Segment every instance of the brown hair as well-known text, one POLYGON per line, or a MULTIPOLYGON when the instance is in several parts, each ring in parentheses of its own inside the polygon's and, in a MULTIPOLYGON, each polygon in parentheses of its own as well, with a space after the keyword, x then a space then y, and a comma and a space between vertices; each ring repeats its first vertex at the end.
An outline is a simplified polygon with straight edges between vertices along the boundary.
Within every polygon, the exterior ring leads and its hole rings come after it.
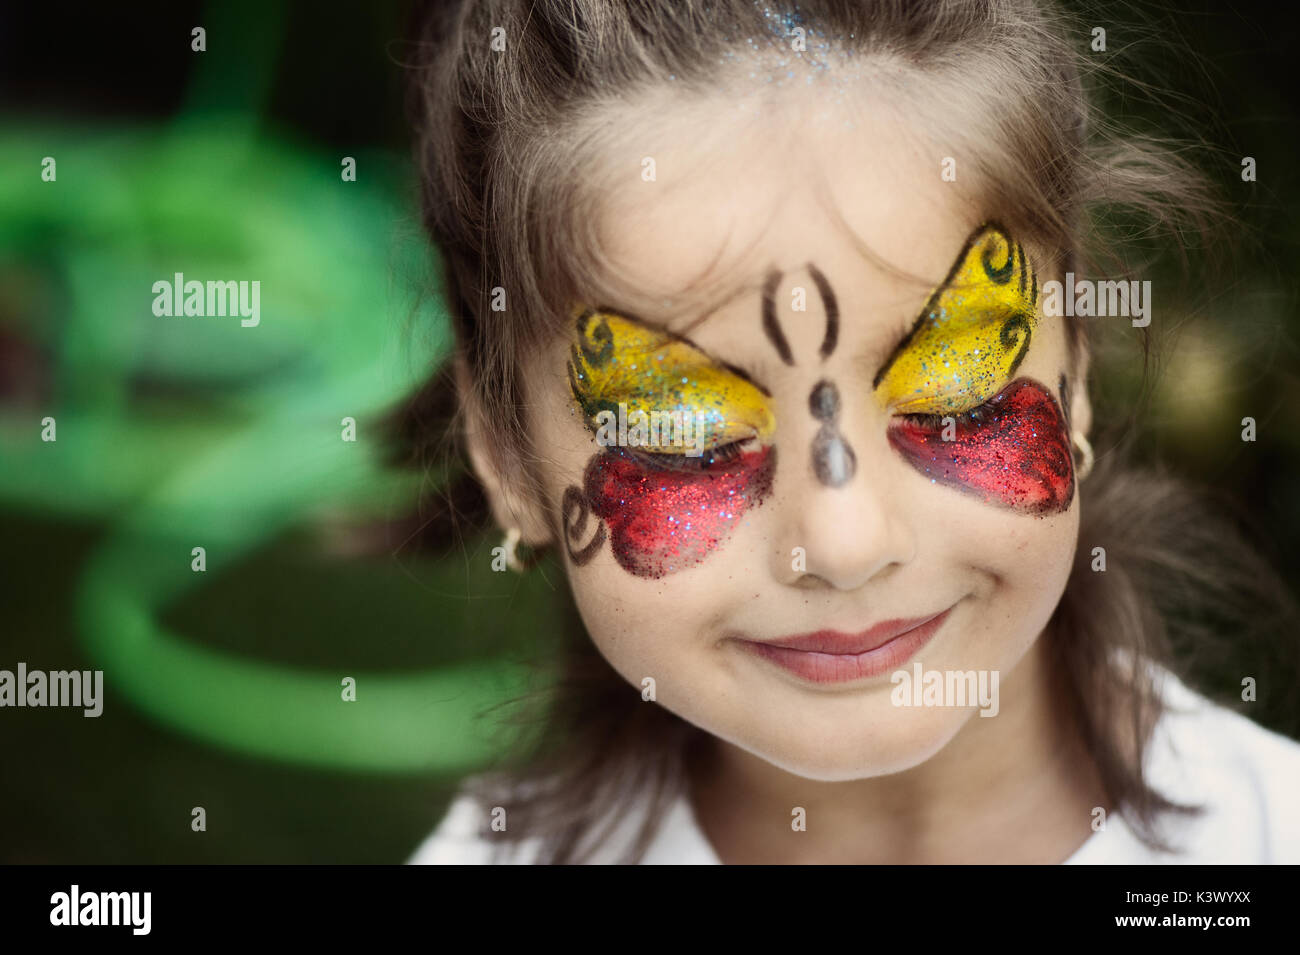
MULTIPOLYGON (((448 363, 398 414, 399 438, 422 467, 435 455, 456 456, 465 402, 502 427, 494 454, 524 493, 539 493, 522 380, 526 357, 559 333, 572 301, 616 299, 592 226, 606 185, 589 163, 608 134, 610 105, 673 91, 683 97, 718 91, 728 53, 742 47, 793 62, 784 27, 803 26, 810 51, 833 49, 863 62, 928 75, 981 122, 944 133, 987 189, 986 202, 1019 234, 1054 254, 1053 269, 1118 276, 1134 266, 1114 228, 1127 215, 1155 227, 1180 250, 1228 221, 1203 176, 1173 145, 1111 126, 1094 104, 1109 74, 1088 53, 1089 30, 1050 6, 1028 0, 802 0, 795 8, 772 0, 646 0, 627 4, 601 0, 474 0, 434 5, 422 23, 414 92, 424 224, 441 258, 445 296, 469 390, 458 399, 448 363), (493 289, 506 290, 508 311, 492 310, 493 289), (503 53, 490 48, 494 27, 507 42, 503 53)), ((1292 615, 1289 593, 1231 525, 1170 476, 1124 467, 1123 426, 1095 436, 1097 467, 1079 487, 1082 521, 1076 566, 1046 634, 1073 714, 1109 795, 1148 844, 1159 845, 1158 814, 1185 811, 1144 782, 1141 754, 1162 709, 1146 663, 1166 663, 1215 644, 1227 620, 1268 632, 1278 624, 1261 607, 1292 615), (1092 547, 1105 546, 1108 572, 1092 572, 1092 547)), ((553 684, 524 715, 535 729, 499 773, 484 777, 478 793, 486 805, 509 803, 512 825, 502 840, 541 837, 540 862, 574 862, 587 858, 631 800, 650 796, 650 809, 627 860, 638 858, 689 771, 689 755, 704 733, 660 707, 646 706, 595 650, 573 612, 572 638, 559 655, 553 684)), ((483 517, 482 498, 465 474, 445 488, 430 529, 437 535, 483 517)), ((1097 351, 1087 322, 1066 321, 1071 355, 1097 351)), ((1158 350, 1144 328, 1140 332, 1145 374, 1158 350)))

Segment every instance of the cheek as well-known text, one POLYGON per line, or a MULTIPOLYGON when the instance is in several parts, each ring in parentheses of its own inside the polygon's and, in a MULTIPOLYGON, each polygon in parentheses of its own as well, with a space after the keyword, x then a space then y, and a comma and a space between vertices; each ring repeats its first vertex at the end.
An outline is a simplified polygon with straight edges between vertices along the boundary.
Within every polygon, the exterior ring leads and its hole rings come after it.
POLYGON ((697 565, 722 545, 748 510, 761 504, 771 490, 775 461, 775 448, 766 447, 700 473, 666 471, 653 468, 628 454, 606 451, 591 458, 584 475, 584 493, 593 513, 608 525, 612 551, 621 568, 639 577, 658 578, 697 565))
POLYGON ((989 402, 988 418, 976 423, 957 423, 945 440, 944 427, 936 428, 904 417, 893 420, 887 434, 892 447, 918 471, 943 484, 980 496, 985 503, 1023 513, 1044 515, 1067 511, 1074 497, 1074 477, 1069 438, 1061 411, 1050 391, 1032 379, 1022 378, 1012 382, 989 402))

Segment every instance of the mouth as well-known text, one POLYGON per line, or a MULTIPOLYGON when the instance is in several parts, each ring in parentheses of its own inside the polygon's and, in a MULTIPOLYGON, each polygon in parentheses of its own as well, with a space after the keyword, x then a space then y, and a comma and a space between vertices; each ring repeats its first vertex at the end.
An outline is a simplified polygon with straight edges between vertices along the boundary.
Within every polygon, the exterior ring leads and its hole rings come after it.
POLYGON ((746 650, 809 682, 820 684, 838 684, 874 677, 902 666, 931 639, 947 619, 952 608, 919 618, 886 620, 858 633, 825 630, 764 641, 737 638, 737 643, 746 650))

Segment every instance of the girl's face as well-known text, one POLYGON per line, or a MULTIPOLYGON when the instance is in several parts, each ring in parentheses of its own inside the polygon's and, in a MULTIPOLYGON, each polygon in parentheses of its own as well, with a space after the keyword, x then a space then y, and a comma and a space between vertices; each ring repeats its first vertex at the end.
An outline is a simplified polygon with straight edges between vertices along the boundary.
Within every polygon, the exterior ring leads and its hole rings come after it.
POLYGON ((651 685, 657 702, 710 733, 797 775, 820 780, 856 779, 910 768, 939 751, 977 711, 977 705, 900 705, 956 700, 924 691, 928 673, 984 672, 984 688, 1012 687, 1011 674, 1043 630, 1063 591, 1076 547, 1078 509, 1067 419, 1086 429, 1087 402, 1062 396, 1073 377, 1062 327, 1037 310, 1041 257, 976 207, 956 156, 956 182, 943 177, 945 149, 924 144, 899 119, 845 124, 843 115, 797 109, 761 115, 721 100, 664 132, 647 133, 630 119, 625 148, 608 157, 627 180, 612 190, 600 228, 614 269, 643 292, 636 302, 592 302, 575 309, 568 336, 537 357, 528 377, 532 434, 542 465, 550 518, 584 622, 601 653, 638 693, 651 685), (681 292, 703 275, 723 303, 710 312, 681 292))

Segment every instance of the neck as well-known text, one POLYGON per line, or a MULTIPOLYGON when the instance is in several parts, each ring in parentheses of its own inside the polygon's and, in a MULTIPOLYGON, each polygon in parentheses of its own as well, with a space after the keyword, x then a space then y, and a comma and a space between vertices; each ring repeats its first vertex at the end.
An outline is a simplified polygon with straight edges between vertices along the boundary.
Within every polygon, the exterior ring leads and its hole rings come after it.
POLYGON ((1095 767, 1073 725, 1061 710, 1044 633, 1002 685, 1002 710, 995 719, 970 718, 947 745, 927 761, 900 773, 843 782, 815 782, 785 771, 730 743, 713 739, 693 773, 692 797, 701 826, 723 863, 1058 863, 1070 856, 1091 834, 1092 808, 1108 806, 1095 767), (794 806, 806 809, 807 831, 793 831, 790 824, 794 806))

